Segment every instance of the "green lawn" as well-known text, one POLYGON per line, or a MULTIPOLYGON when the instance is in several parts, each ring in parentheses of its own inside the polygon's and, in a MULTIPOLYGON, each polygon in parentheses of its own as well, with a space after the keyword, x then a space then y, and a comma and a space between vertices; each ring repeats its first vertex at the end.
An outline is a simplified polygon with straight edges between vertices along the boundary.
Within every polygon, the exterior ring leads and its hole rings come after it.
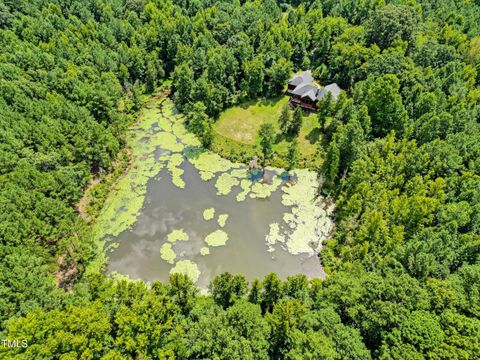
MULTIPOLYGON (((239 105, 228 109, 221 113, 214 127, 215 133, 213 149, 224 156, 240 161, 246 162, 253 156, 259 153, 259 140, 257 135, 261 125, 265 123, 271 123, 277 133, 274 149, 277 155, 273 161, 274 166, 285 166, 285 158, 291 138, 285 138, 280 132, 278 121, 282 108, 288 101, 287 95, 271 99, 263 99, 247 101, 239 105)), ((319 137, 321 136, 317 116, 313 114, 305 114, 299 137, 300 166, 313 167, 320 165, 321 161, 317 151, 319 137)))

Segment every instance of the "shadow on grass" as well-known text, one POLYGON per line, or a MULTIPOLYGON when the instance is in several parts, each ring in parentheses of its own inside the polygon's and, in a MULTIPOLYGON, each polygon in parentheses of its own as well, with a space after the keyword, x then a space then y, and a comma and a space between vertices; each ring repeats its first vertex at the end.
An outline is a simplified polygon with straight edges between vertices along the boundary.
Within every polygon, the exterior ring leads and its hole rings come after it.
POLYGON ((309 134, 306 135, 306 139, 311 143, 309 144, 314 144, 318 142, 321 134, 322 133, 320 128, 318 127, 313 129, 312 129, 309 134))
POLYGON ((267 106, 272 107, 276 105, 283 97, 285 95, 281 95, 271 98, 265 98, 251 99, 240 103, 238 106, 243 109, 247 109, 252 106, 267 106))
POLYGON ((294 139, 298 137, 298 135, 286 133, 285 133, 281 131, 275 135, 274 143, 277 144, 278 144, 285 140, 286 141, 289 143, 293 141, 294 139))

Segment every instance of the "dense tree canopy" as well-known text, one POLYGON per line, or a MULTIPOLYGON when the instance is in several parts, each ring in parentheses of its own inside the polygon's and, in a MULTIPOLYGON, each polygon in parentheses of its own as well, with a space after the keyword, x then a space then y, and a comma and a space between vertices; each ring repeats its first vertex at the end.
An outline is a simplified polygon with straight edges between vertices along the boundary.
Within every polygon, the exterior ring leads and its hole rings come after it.
MULTIPOLYGON (((422 0, 313 0, 185 1, 32 0, 0 2, 0 274, 0 339, 27 339, 29 348, 0 348, 0 359, 92 359, 185 358, 200 359, 476 359, 480 351, 480 1, 422 0), (242 275, 223 274, 211 283, 209 296, 200 295, 189 278, 175 275, 168 284, 107 280, 100 274, 83 275, 85 267, 94 257, 91 227, 75 210, 90 180, 110 171, 124 144, 124 131, 139 109, 145 96, 169 85, 177 108, 188 116, 189 128, 209 147, 213 121, 224 108, 247 99, 281 94, 291 73, 309 68, 320 83, 336 82, 345 90, 336 103, 327 97, 319 106, 322 139, 317 146, 326 159, 319 171, 323 193, 336 200, 335 231, 320 254, 328 278, 307 280, 302 274, 281 281, 275 273, 249 284, 242 275)), ((291 116, 286 108, 282 115, 283 131, 296 133, 301 113, 291 116)), ((272 128, 262 128, 264 161, 271 155, 272 128)), ((296 145, 291 147, 291 164, 295 164, 296 145)))

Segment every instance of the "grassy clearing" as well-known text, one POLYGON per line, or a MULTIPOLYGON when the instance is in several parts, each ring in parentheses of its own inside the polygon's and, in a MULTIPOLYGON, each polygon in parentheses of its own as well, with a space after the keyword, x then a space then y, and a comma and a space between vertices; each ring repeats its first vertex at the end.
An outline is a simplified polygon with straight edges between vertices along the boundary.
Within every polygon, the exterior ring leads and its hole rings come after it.
POLYGON ((215 130, 223 136, 244 144, 255 144, 257 139, 255 139, 260 127, 264 123, 271 123, 278 126, 277 121, 280 115, 282 107, 288 102, 288 97, 283 96, 271 99, 263 99, 255 101, 251 100, 234 107, 228 109, 221 114, 215 126, 215 130))
MULTIPOLYGON (((287 95, 270 99, 251 100, 226 110, 221 114, 214 127, 215 133, 212 149, 223 156, 235 161, 247 162, 255 155, 260 155, 258 132, 263 123, 271 123, 277 133, 274 149, 277 154, 272 162, 272 166, 284 167, 286 163, 285 157, 287 153, 288 146, 292 139, 281 135, 278 122, 282 108, 288 101, 287 95)), ((318 119, 315 113, 310 114, 306 113, 299 136, 299 149, 300 155, 299 166, 313 168, 321 164, 322 159, 317 150, 317 144, 321 137, 318 119)))

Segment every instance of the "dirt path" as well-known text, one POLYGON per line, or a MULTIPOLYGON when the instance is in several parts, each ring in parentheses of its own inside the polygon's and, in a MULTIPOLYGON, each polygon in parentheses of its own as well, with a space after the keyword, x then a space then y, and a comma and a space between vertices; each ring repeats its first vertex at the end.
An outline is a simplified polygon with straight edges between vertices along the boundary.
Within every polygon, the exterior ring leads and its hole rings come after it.
POLYGON ((75 208, 78 213, 83 220, 88 221, 89 217, 87 213, 86 214, 86 209, 90 202, 89 195, 91 189, 99 183, 100 183, 100 178, 98 177, 94 177, 89 183, 86 188, 81 199, 80 199, 75 208))

